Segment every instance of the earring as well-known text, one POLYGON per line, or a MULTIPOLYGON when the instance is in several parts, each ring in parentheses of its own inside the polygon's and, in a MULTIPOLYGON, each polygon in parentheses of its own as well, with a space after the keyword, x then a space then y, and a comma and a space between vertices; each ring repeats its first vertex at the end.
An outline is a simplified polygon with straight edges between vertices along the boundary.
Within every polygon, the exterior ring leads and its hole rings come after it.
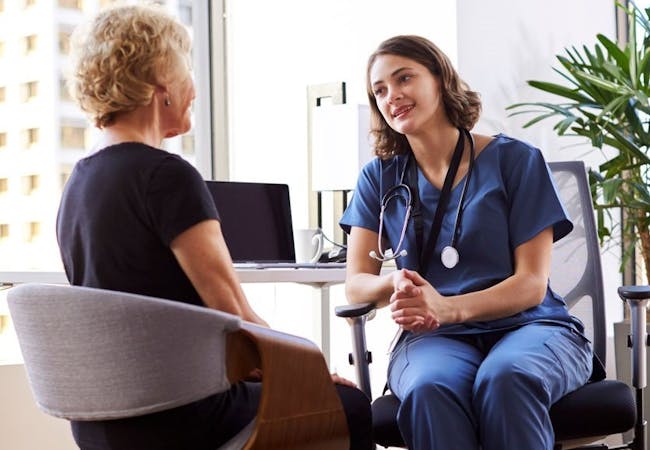
POLYGON ((165 97, 164 101, 164 105, 168 107, 169 106, 171 105, 171 102, 169 98, 167 97, 165 97))

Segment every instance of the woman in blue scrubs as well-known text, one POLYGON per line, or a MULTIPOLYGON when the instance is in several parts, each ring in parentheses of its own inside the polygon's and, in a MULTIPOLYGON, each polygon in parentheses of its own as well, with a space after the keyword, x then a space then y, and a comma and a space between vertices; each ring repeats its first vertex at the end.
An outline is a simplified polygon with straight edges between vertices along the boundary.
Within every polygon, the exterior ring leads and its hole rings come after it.
POLYGON ((391 355, 388 373, 389 388, 402 401, 397 422, 409 449, 551 450, 555 441, 548 411, 553 403, 589 380, 592 369, 592 350, 581 323, 569 314, 564 300, 548 287, 552 243, 569 233, 573 227, 559 199, 548 168, 539 149, 506 135, 488 136, 470 133, 480 116, 480 99, 460 78, 447 57, 434 44, 419 36, 398 36, 384 41, 370 57, 367 70, 367 87, 373 118, 376 158, 363 168, 351 202, 340 223, 349 236, 346 291, 350 303, 371 301, 390 306, 393 320, 403 331, 391 355), (394 257, 398 270, 380 276, 381 263, 394 257), (437 227, 432 226, 442 196, 449 200, 439 208, 437 227))

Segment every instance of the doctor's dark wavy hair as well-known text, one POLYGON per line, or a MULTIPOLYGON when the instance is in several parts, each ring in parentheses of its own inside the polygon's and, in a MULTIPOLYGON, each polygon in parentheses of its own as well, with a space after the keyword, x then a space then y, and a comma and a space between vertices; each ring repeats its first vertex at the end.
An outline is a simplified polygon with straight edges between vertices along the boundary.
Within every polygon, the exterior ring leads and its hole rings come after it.
POLYGON ((393 130, 384 119, 378 108, 371 84, 370 71, 378 56, 385 55, 395 55, 410 59, 426 67, 435 76, 439 78, 441 94, 447 117, 454 126, 471 130, 479 118, 481 110, 481 101, 478 93, 470 90, 453 67, 448 57, 436 46, 431 42, 423 37, 411 35, 403 35, 390 38, 381 43, 369 58, 367 66, 367 92, 371 109, 372 122, 371 133, 375 140, 375 154, 382 159, 386 159, 396 155, 407 153, 411 149, 404 135, 393 130))

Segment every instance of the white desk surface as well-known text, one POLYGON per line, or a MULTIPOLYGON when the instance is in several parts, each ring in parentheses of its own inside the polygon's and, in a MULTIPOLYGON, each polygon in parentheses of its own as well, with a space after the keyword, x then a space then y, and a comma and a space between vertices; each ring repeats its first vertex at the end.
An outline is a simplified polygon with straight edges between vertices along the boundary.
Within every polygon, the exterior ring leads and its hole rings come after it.
MULTIPOLYGON (((345 268, 306 268, 296 269, 292 268, 270 269, 236 268, 241 283, 299 283, 308 284, 317 287, 343 283, 345 279, 345 268)), ((22 271, 0 272, 0 284, 16 284, 32 282, 58 284, 69 284, 64 272, 22 271)))

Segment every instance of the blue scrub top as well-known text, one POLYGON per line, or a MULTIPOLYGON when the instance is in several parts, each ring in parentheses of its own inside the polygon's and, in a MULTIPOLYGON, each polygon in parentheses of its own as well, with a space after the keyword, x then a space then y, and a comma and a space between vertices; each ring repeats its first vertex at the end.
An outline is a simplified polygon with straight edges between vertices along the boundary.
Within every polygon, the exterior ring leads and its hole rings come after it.
MULTIPOLYGON (((514 273, 514 249, 548 227, 553 227, 554 242, 566 235, 574 228, 561 203, 549 169, 540 151, 524 142, 499 134, 477 156, 468 185, 462 213, 462 219, 455 245, 460 257, 458 264, 452 270, 443 266, 440 259, 442 249, 451 243, 456 214, 465 179, 461 180, 453 189, 432 258, 424 277, 443 295, 451 296, 481 290, 499 283, 514 273)), ((385 160, 375 158, 363 168, 350 203, 339 222, 346 233, 354 226, 378 232, 381 201, 386 191, 400 182, 407 156, 401 155, 385 160)), ((512 316, 491 321, 444 325, 437 332, 452 333, 471 333, 506 329, 533 322, 553 322, 576 328, 582 332, 582 325, 569 314, 564 300, 548 287, 542 304, 512 316)), ((384 213, 383 236, 386 243, 383 248, 395 248, 399 240, 406 211, 406 203, 401 198, 390 202, 384 213)), ((423 239, 427 240, 441 192, 429 182, 418 167, 418 184, 424 227, 423 239)), ((403 247, 409 255, 395 259, 399 268, 415 269, 419 255, 412 218, 408 225, 403 247)))

